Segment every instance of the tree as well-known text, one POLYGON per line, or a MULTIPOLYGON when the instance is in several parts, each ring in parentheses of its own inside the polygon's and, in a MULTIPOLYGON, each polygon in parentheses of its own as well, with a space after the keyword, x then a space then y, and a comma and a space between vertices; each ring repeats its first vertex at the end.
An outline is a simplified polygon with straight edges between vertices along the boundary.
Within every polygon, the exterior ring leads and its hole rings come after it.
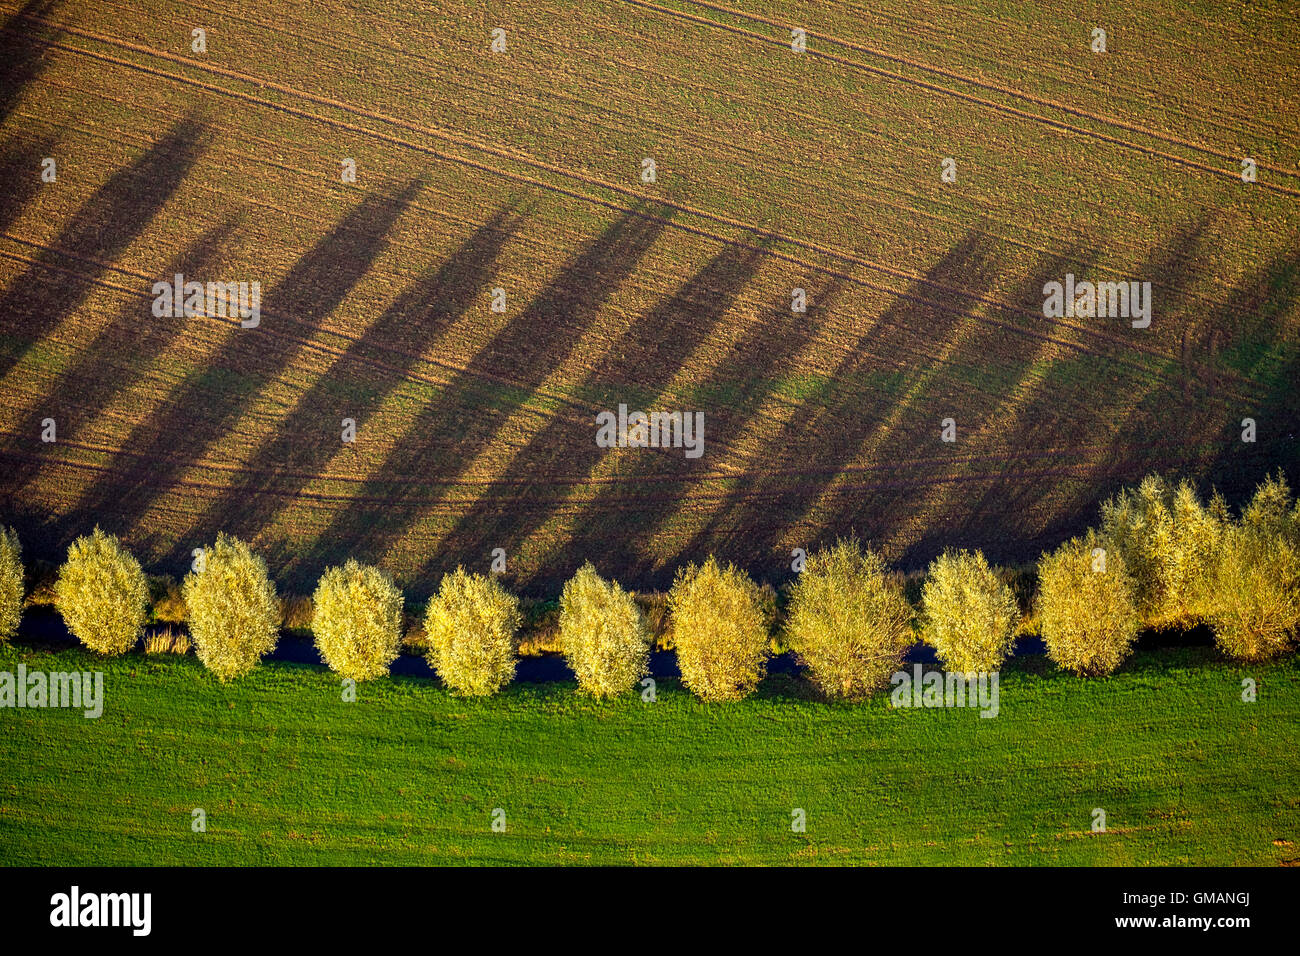
POLYGON ((311 624, 317 646, 326 664, 341 676, 360 681, 385 676, 400 653, 404 602, 402 593, 389 576, 377 568, 349 560, 345 565, 328 569, 320 579, 312 601, 314 609, 311 624))
POLYGON ((1154 474, 1144 479, 1136 489, 1125 489, 1102 505, 1101 536, 1109 541, 1108 552, 1119 554, 1134 581, 1138 610, 1143 622, 1152 627, 1192 627, 1206 618, 1206 586, 1219 540, 1227 521, 1227 509, 1222 499, 1216 495, 1207 507, 1187 480, 1173 486, 1154 474))
POLYGON ((16 532, 11 528, 0 526, 0 644, 9 641, 17 632, 21 618, 24 593, 24 571, 21 556, 21 546, 16 532))
POLYGON ((892 674, 901 668, 906 650, 914 640, 911 628, 912 610, 896 581, 891 580, 883 557, 851 540, 841 540, 831 549, 817 551, 807 557, 805 567, 792 589, 785 631, 788 643, 816 686, 827 696, 858 700, 887 685, 892 674))
POLYGON ((1252 661, 1268 659, 1286 652, 1295 646, 1300 629, 1300 507, 1293 503, 1286 481, 1280 473, 1260 484, 1251 502, 1243 509, 1241 520, 1223 534, 1207 593, 1208 619, 1220 649, 1233 658, 1252 661))
POLYGON ((947 670, 965 673, 996 671, 1013 650, 1020 609, 1011 588, 998 577, 981 552, 946 551, 931 564, 924 583, 922 598, 922 633, 927 643, 934 647, 947 670))
POLYGON ((198 658, 223 682, 246 674, 255 668, 260 659, 274 650, 278 637, 279 609, 275 589, 263 560, 242 541, 222 533, 218 535, 215 545, 203 552, 201 568, 186 575, 182 586, 190 628, 198 658))
POLYGON ((1131 652, 1139 630, 1134 583, 1121 553, 1117 551, 1102 556, 1104 539, 1090 530, 1085 537, 1072 539, 1041 559, 1039 567, 1038 619, 1049 656, 1058 666, 1080 675, 1102 675, 1111 673, 1131 652))
POLYGON ((750 694, 764 675, 768 653, 769 621, 760 589, 745 573, 729 564, 722 568, 711 555, 702 566, 692 565, 679 571, 669 595, 670 628, 684 684, 701 699, 708 701, 738 700, 750 694))
POLYGON ((67 561, 61 566, 55 588, 56 606, 71 632, 88 648, 104 655, 121 654, 133 647, 140 635, 147 616, 148 590, 146 578, 138 561, 122 547, 118 539, 96 527, 91 535, 79 537, 69 547, 67 561))
POLYGON ((496 693, 514 679, 519 629, 522 623, 518 599, 504 588, 496 578, 467 572, 460 567, 443 577, 438 594, 429 602, 425 618, 429 660, 445 684, 455 693, 462 696, 487 696, 496 693))
POLYGON ((592 564, 588 561, 565 585, 561 597, 559 642, 569 667, 573 670, 582 691, 598 698, 606 698, 625 693, 649 672, 649 636, 645 617, 633 598, 616 583, 602 579, 592 564))

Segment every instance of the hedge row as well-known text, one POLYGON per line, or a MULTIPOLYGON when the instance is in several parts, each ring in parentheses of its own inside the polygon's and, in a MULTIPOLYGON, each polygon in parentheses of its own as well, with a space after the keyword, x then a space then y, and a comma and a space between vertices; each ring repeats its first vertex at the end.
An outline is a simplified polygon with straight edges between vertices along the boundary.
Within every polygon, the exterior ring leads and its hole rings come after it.
MULTIPOLYGON (((1109 674, 1130 654, 1140 628, 1210 626, 1223 653, 1241 660, 1264 660, 1294 649, 1300 624, 1300 508, 1280 474, 1263 482, 1240 515, 1233 517, 1220 495, 1202 502, 1192 485, 1150 477, 1103 504, 1100 525, 1040 558, 1032 612, 1051 659, 1079 676, 1109 674)), ((932 646, 947 669, 966 673, 995 671, 1011 653, 1023 618, 1006 573, 991 567, 980 552, 946 551, 930 565, 915 609, 881 555, 849 539, 811 554, 788 592, 784 620, 777 629, 774 594, 734 566, 710 559, 680 570, 667 597, 668 629, 685 685, 705 701, 737 700, 751 693, 764 675, 775 629, 827 698, 861 699, 884 687, 918 637, 932 646)), ((199 556, 178 590, 196 655, 223 682, 246 674, 275 647, 284 611, 264 561, 243 542, 223 534, 199 556)), ((514 679, 522 617, 519 600, 494 577, 458 569, 444 576, 423 617, 429 661, 452 692, 473 697, 494 694, 514 679)), ((650 629, 638 601, 587 563, 565 586, 559 602, 558 643, 583 692, 602 698, 628 693, 648 672, 650 629)), ((402 645, 404 597, 384 571, 352 560, 324 572, 311 601, 310 627, 324 662, 342 676, 360 681, 386 676, 402 645)), ((118 654, 134 646, 146 622, 150 591, 144 571, 117 538, 98 529, 73 542, 53 588, 55 604, 73 634, 96 653, 118 654)), ((8 640, 18 628, 24 593, 20 545, 14 531, 0 527, 0 640, 8 640)))

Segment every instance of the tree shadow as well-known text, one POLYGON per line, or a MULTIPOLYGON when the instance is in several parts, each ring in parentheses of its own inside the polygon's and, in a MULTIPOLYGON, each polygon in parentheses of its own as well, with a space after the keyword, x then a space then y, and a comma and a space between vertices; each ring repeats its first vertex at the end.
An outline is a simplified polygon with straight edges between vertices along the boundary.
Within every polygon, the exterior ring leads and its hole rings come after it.
MULTIPOLYGON (((165 351, 185 330, 187 319, 153 316, 148 300, 134 297, 109 321, 35 400, 28 410, 29 423, 21 430, 35 442, 41 418, 55 418, 61 438, 76 440, 148 362, 165 351)), ((222 241, 238 225, 236 216, 205 232, 163 268, 159 276, 168 278, 178 273, 204 275, 216 260, 222 241)), ((32 453, 12 467, 0 482, 0 489, 17 495, 36 475, 45 456, 32 453)))
MULTIPOLYGON (((889 418, 900 419, 947 343, 952 342, 975 310, 974 300, 954 303, 933 298, 935 284, 965 290, 969 296, 979 296, 989 287, 991 252, 986 236, 972 229, 868 327, 831 375, 823 396, 802 402, 756 456, 765 467, 736 480, 708 521, 676 552, 676 563, 701 560, 715 553, 768 577, 777 560, 779 541, 823 498, 834 480, 872 443, 882 443, 890 437, 889 418), (906 356, 914 356, 913 363, 899 363, 906 356)), ((822 537, 856 529, 821 525, 807 533, 807 549, 819 543, 822 537)), ((871 501, 872 532, 885 527, 888 516, 879 514, 871 501)))
POLYGON ((352 418, 364 441, 364 427, 372 412, 400 385, 428 347, 457 320, 483 291, 499 253, 523 222, 512 208, 503 208, 477 230, 439 267, 428 268, 320 376, 314 385, 303 393, 252 458, 248 469, 209 507, 198 537, 207 541, 220 530, 243 536, 253 535, 268 523, 278 508, 295 498, 312 479, 320 475, 343 446, 340 438, 343 418, 352 418), (370 363, 383 362, 382 377, 370 363))
POLYGON ((7 141, 0 155, 0 183, 4 183, 4 190, 0 192, 0 233, 7 232, 26 206, 37 194, 42 184, 40 177, 40 161, 54 153, 55 140, 45 139, 26 145, 15 138, 7 141))
POLYGON ((61 34, 61 30, 29 22, 28 17, 47 18, 58 4, 52 0, 29 0, 0 29, 0 124, 4 123, 16 107, 24 91, 45 69, 48 50, 47 43, 57 40, 61 34))
MULTIPOLYGON (((1063 339, 1083 348, 1040 363, 1030 399, 1015 409, 1014 419, 991 447, 1001 454, 996 474, 990 461, 951 476, 962 492, 962 500, 930 518, 925 530, 901 556, 905 567, 923 567, 945 547, 982 548, 995 563, 1028 561, 1095 522, 1101 501, 1123 485, 1133 483, 1149 472, 1168 470, 1172 456, 1182 456, 1208 433, 1214 410, 1181 404, 1181 385, 1163 355, 1144 352, 1142 346, 1151 341, 1150 330, 1132 329, 1128 318, 1073 319, 1113 333, 1113 337, 1084 343, 1082 332, 1063 332, 1063 339), (1043 458, 1043 449, 1074 448, 1067 457, 1043 458)), ((1207 239, 1210 218, 1204 216, 1181 227, 1132 273, 1137 281, 1153 281, 1153 328, 1171 339, 1177 329, 1202 321, 1201 306, 1187 294, 1196 276, 1196 255, 1207 239)), ((1090 274, 1089 260, 1073 263, 1070 269, 1082 278, 1090 274)), ((1028 386, 1028 366, 1019 387, 1028 386)))
MULTIPOLYGON (((208 364, 192 369, 156 417, 137 424, 123 447, 131 450, 127 467, 107 472, 81 497, 77 511, 114 517, 102 523, 126 530, 144 514, 158 495, 170 486, 239 420, 258 391, 293 365, 309 341, 274 329, 285 318, 313 326, 336 308, 384 248, 392 225, 415 192, 418 183, 411 182, 395 197, 369 196, 356 205, 292 267, 284 279, 264 299, 258 328, 237 328, 212 351, 208 364)), ((196 543, 176 541, 166 559, 173 565, 181 565, 196 543)))
POLYGON ((0 297, 0 330, 11 345, 0 357, 0 377, 19 362, 42 335, 80 306, 109 262, 113 262, 144 229, 178 187, 203 150, 207 132, 205 126, 191 117, 178 122, 137 160, 114 174, 74 215, 51 248, 41 250, 35 260, 0 297), (79 267, 73 274, 61 268, 71 260, 79 267))
MULTIPOLYGON (((619 404, 648 411, 697 346, 710 337, 767 255, 766 248, 728 244, 670 296, 632 321, 616 346, 585 378, 579 390, 597 408, 616 411, 619 404)), ((506 471, 459 520, 441 550, 453 564, 463 556, 501 546, 512 556, 554 513, 557 485, 553 479, 560 475, 587 476, 607 451, 595 445, 595 419, 554 416, 514 457, 506 471)), ((610 506, 605 497, 618 494, 622 481, 581 508, 575 521, 576 532, 586 543, 593 534, 600 542, 593 552, 623 568, 631 542, 626 534, 607 538, 598 517, 610 506)), ((525 577, 528 584, 556 584, 584 546, 575 542, 565 549, 569 554, 544 573, 525 577)), ((634 469, 637 475, 648 473, 662 457, 647 449, 634 469)), ((421 578, 442 556, 430 556, 421 569, 421 578)), ((680 450, 668 451, 674 462, 683 456, 680 450)), ((624 479, 635 484, 638 478, 625 474, 624 479)))
MULTIPOLYGON (((400 540, 413 529, 430 503, 423 493, 439 481, 455 477, 459 468, 499 435, 499 428, 570 354, 609 297, 626 280, 666 225, 663 216, 648 215, 640 207, 626 212, 582 250, 530 304, 491 338, 430 404, 421 410, 410 425, 407 439, 399 443, 365 482, 354 503, 338 510, 314 546, 314 561, 321 565, 344 553, 369 561, 378 561, 388 543, 400 540)), ((424 587, 426 582, 412 581, 414 588, 424 587)))
POLYGON ((537 583, 554 586, 589 558, 646 588, 668 588, 676 569, 674 560, 680 556, 673 524, 692 511, 691 493, 700 487, 699 474, 701 462, 708 460, 708 470, 719 470, 719 454, 725 463, 746 456, 746 428, 781 386, 781 376, 791 370, 800 352, 812 342, 816 329, 831 319, 844 288, 844 281, 834 278, 809 294, 806 314, 791 313, 788 298, 770 304, 694 391, 690 409, 705 411, 707 447, 701 459, 693 461, 674 451, 655 455, 639 454, 613 484, 603 486, 595 499, 586 504, 573 525, 574 529, 553 564, 537 575, 537 583))
POLYGON ((1197 383, 1197 398, 1202 401, 1223 395, 1222 373, 1231 371, 1250 383, 1253 391, 1242 400, 1223 396, 1223 416, 1215 436, 1222 441, 1219 453, 1207 464, 1206 477, 1231 503, 1248 501, 1258 483, 1273 469, 1282 468, 1293 488, 1300 482, 1300 344, 1294 331, 1287 335, 1288 314, 1300 299, 1300 253, 1288 252, 1277 255, 1229 293, 1207 322, 1210 330, 1198 351, 1202 361, 1188 369, 1188 377, 1197 383), (1255 442, 1242 441, 1243 419, 1255 420, 1255 442))

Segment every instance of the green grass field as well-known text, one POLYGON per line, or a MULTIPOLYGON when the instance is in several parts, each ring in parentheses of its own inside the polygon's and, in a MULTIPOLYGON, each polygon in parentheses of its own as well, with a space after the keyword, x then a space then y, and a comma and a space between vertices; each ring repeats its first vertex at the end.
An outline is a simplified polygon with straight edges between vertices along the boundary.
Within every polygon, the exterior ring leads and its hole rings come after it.
POLYGON ((999 716, 985 720, 971 709, 892 709, 883 694, 862 705, 832 705, 813 699, 793 676, 770 676, 755 697, 735 705, 703 705, 672 681, 660 681, 655 704, 635 698, 598 706, 576 695, 572 684, 516 684, 489 701, 458 701, 430 680, 388 679, 360 687, 357 702, 344 703, 337 678, 320 668, 270 663, 234 685, 222 686, 192 658, 129 656, 102 662, 83 652, 0 648, 0 671, 103 669, 106 707, 97 721, 68 710, 0 710, 0 864, 452 864, 458 863, 1019 864, 1283 864, 1300 862, 1300 760, 1294 737, 1300 722, 1300 665, 1295 657, 1264 667, 1226 663, 1208 648, 1141 652, 1110 679, 1083 680, 1061 674, 1040 657, 1020 657, 1002 673, 999 716), (1257 703, 1240 701, 1245 676, 1259 684, 1257 703), (1107 833, 1089 832, 1096 807, 1106 810, 1107 833), (493 833, 490 818, 497 807, 506 811, 506 831, 493 833), (806 833, 791 832, 793 809, 806 811, 806 833), (192 832, 191 812, 205 809, 207 832, 192 832))

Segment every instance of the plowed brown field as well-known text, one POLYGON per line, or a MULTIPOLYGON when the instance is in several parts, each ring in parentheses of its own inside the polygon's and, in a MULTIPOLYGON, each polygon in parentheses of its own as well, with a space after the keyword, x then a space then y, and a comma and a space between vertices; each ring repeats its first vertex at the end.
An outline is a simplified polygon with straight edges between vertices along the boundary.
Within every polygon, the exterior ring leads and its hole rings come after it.
POLYGON ((123 536, 148 566, 176 572, 221 529, 252 539, 284 583, 303 589, 345 555, 379 562, 419 595, 457 563, 486 570, 492 548, 506 548, 509 580, 523 589, 550 590, 587 558, 633 587, 662 586, 680 563, 714 552, 769 580, 786 575, 792 551, 853 531, 915 567, 946 545, 980 547, 999 563, 1027 559, 1094 519, 1098 499, 1153 470, 1188 476, 1237 496, 1279 465, 1299 485, 1300 93, 1294 78, 1300 16, 1284 2, 1237 7, 1142 0, 1137 9, 980 0, 967 5, 603 0, 484 4, 93 2, 0 3, 0 523, 15 523, 31 556, 51 557, 96 523, 123 536), (1043 285, 1066 277, 1152 283, 1152 325, 1136 330, 1127 318, 1044 318, 1043 285), (195 281, 260 281, 262 321, 253 329, 226 317, 154 317, 152 285, 180 273, 195 281), (619 408, 705 412, 705 450, 597 448, 595 415, 619 408), (1106 28, 1108 53, 1089 50, 1093 27, 1106 28), (791 51, 790 28, 807 30, 807 53, 791 51), (940 181, 942 158, 957 159, 957 182, 940 181), (807 312, 791 312, 791 289, 807 290, 807 312), (643 157, 656 160, 657 182, 640 180, 643 157), (1257 182, 1241 181, 1242 158, 1256 161, 1257 182), (489 51, 495 27, 506 30, 506 52, 489 51), (957 442, 939 440, 945 418, 956 421, 957 442), (343 419, 356 421, 356 443, 341 442, 343 419), (341 181, 342 160, 356 161, 356 183, 341 181), (57 161, 57 180, 41 181, 44 158, 57 161), (1241 441, 1244 418, 1256 421, 1257 441, 1241 441), (191 49, 193 29, 206 30, 206 52, 191 49))

